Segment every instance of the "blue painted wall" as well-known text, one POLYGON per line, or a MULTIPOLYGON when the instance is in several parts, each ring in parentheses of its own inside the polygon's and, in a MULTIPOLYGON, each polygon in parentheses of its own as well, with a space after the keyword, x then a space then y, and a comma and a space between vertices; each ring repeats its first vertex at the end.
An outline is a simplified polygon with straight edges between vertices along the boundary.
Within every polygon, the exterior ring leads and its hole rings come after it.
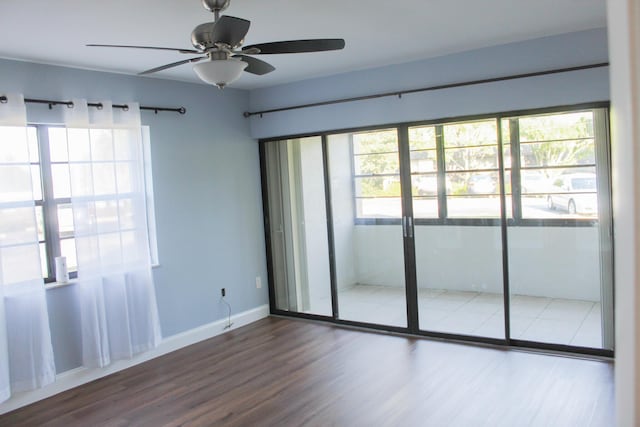
MULTIPOLYGON (((0 60, 0 92, 22 92, 26 97, 67 100, 78 96, 93 101, 109 99, 116 103, 137 101, 144 105, 185 106, 188 114, 142 112, 142 124, 150 126, 157 235, 160 266, 154 269, 154 274, 163 336, 167 337, 227 317, 226 307, 220 301, 220 288, 225 286, 234 314, 269 303, 266 286, 256 290, 255 277, 259 275, 265 284, 267 279, 261 202, 258 145, 250 136, 248 121, 241 115, 248 107, 248 92, 229 89, 221 91, 209 86, 80 70, 14 61, 0 60)), ((80 335, 77 309, 68 286, 47 291, 57 370, 61 372, 80 365, 80 335)), ((27 110, 31 122, 60 123, 61 106, 50 110, 45 106, 30 105, 27 110)))
MULTIPOLYGON (((608 61, 606 29, 596 29, 487 48, 420 61, 308 80, 252 91, 250 95, 250 111, 255 111, 344 98, 519 74, 598 63, 608 61)), ((268 114, 261 117, 255 116, 250 119, 252 136, 258 138, 311 133, 321 131, 411 121, 415 121, 598 101, 609 100, 608 67, 590 70, 406 95, 401 98, 385 98, 268 114)))
MULTIPOLYGON (((268 303, 266 287, 255 289, 255 275, 267 279, 262 219, 258 150, 254 139, 345 128, 608 100, 609 92, 607 68, 424 93, 279 113, 244 119, 243 112, 406 89, 603 62, 608 60, 606 29, 568 34, 484 49, 421 61, 315 79, 246 92, 230 89, 220 91, 209 86, 89 71, 4 60, 0 60, 0 92, 20 92, 32 98, 70 99, 77 96, 92 101, 109 99, 117 103, 136 101, 146 105, 185 106, 187 115, 142 113, 143 124, 150 126, 155 201, 160 267, 154 269, 162 329, 165 337, 195 328, 226 316, 226 307, 219 301, 219 288, 226 286, 234 314, 268 303)), ((60 372, 80 366, 79 324, 74 302, 67 287, 47 291, 57 368, 60 372)), ((29 106, 29 119, 34 122, 60 123, 60 107, 29 106)))

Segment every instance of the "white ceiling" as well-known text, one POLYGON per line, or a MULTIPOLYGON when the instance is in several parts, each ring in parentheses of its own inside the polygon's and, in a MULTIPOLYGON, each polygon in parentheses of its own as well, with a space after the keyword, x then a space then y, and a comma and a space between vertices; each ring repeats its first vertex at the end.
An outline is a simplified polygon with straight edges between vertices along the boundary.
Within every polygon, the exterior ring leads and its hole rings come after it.
MULTIPOLYGON (((249 19, 253 23, 244 44, 283 40, 317 38, 345 38, 347 47, 342 51, 286 55, 265 55, 260 57, 276 67, 276 71, 264 76, 244 75, 232 87, 248 89, 395 63, 406 62, 483 47, 557 34, 606 26, 606 0, 269 0, 233 0, 224 14, 249 19)), ((143 45, 190 48, 190 33, 197 24, 213 20, 213 15, 202 7, 199 0, 59 0, 0 0, 0 57, 129 74, 188 58, 178 53, 127 49, 85 47, 86 43, 143 45)), ((188 64, 153 75, 159 78, 199 82, 188 64)))

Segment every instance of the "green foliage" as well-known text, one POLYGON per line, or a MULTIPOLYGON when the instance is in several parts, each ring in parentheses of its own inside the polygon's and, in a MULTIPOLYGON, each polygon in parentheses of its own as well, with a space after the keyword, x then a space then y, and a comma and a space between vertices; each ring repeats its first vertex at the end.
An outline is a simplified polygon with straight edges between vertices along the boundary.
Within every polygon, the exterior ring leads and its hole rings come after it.
POLYGON ((397 152, 398 148, 397 138, 397 134, 395 130, 383 130, 381 131, 377 131, 355 134, 353 136, 353 142, 354 154, 363 154, 382 153, 397 152))
POLYGON ((409 134, 410 148, 413 152, 413 150, 422 150, 435 149, 436 145, 435 128, 432 126, 425 126, 423 127, 414 127, 409 129, 409 134))
MULTIPOLYGON (((591 112, 578 112, 524 117, 518 119, 521 144, 520 149, 522 167, 537 167, 588 164, 596 162, 593 135, 593 117, 591 112)), ((469 180, 478 173, 469 172, 455 173, 455 171, 472 171, 480 169, 496 170, 498 166, 497 120, 485 120, 472 122, 443 125, 443 132, 449 195, 463 195, 469 193, 469 180)), ((398 141, 396 129, 353 134, 356 175, 363 176, 356 183, 358 195, 368 197, 400 197, 398 141)), ((411 127, 409 133, 413 172, 431 172, 435 166, 435 126, 411 127)), ((504 142, 509 142, 509 118, 501 122, 504 142)), ((562 170, 546 170, 546 178, 552 178, 562 170)), ((510 165, 510 149, 505 146, 505 164, 510 165)), ((418 194, 419 189, 413 188, 414 194, 418 194)), ((510 185, 508 178, 505 184, 510 185)))
MULTIPOLYGON (((495 120, 452 124, 444 127, 444 141, 447 171, 483 169, 497 168, 497 133, 495 120)), ((456 176, 453 180, 458 180, 456 176)))
MULTIPOLYGON (((399 164, 397 134, 395 130, 384 130, 353 135, 353 145, 355 157, 355 175, 399 174, 399 164)), ((399 177, 373 177, 359 179, 356 184, 359 188, 358 194, 363 197, 400 196, 400 188, 399 177)))
MULTIPOLYGON (((595 153, 593 135, 593 120, 591 112, 550 115, 521 118, 519 122, 520 130, 521 150, 522 166, 555 166, 595 163, 595 153)), ((553 172, 549 171, 545 174, 550 178, 553 172)))
POLYGON ((496 145, 497 141, 496 120, 481 121, 461 123, 454 123, 449 125, 445 125, 443 130, 444 136, 445 148, 449 148, 486 145, 491 146, 496 145))
POLYGON ((364 182, 361 188, 361 196, 366 197, 400 197, 401 193, 401 189, 400 182, 397 181, 391 182, 386 185, 378 185, 372 184, 370 180, 369 182, 364 182))

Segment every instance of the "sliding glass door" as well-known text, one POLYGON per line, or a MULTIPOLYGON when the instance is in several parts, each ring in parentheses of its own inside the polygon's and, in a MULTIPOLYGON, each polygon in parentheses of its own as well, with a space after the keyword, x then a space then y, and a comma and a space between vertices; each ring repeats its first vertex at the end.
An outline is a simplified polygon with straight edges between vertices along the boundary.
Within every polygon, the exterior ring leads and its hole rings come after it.
POLYGON ((503 138, 505 151, 511 153, 512 164, 506 169, 512 179, 514 204, 508 229, 508 243, 511 337, 518 340, 593 348, 613 349, 613 298, 609 188, 606 109, 594 109, 581 111, 512 117, 503 119, 503 138))
POLYGON ((367 324, 379 329, 425 335, 604 354, 613 349, 613 266, 607 106, 456 119, 283 140, 263 142, 261 151, 266 204, 272 310, 278 313, 299 313, 351 325, 367 324))
POLYGON ((409 128, 409 144, 411 163, 411 184, 415 230, 415 262, 417 273, 419 324, 421 330, 443 333, 505 339, 501 227, 501 212, 499 168, 499 147, 497 135, 497 119, 458 122, 409 128))
POLYGON ((407 321, 404 243, 398 132, 392 129, 364 133, 332 135, 324 140, 319 137, 273 141, 263 144, 265 192, 268 203, 268 234, 272 290, 276 310, 328 316, 351 322, 406 328, 407 321), (332 283, 336 297, 332 300, 332 283))
POLYGON ((397 129, 350 134, 330 135, 327 140, 328 164, 328 178, 330 183, 335 257, 338 319, 392 326, 407 327, 407 320, 403 242, 401 180, 397 129))
POLYGON ((330 316, 332 311, 330 280, 329 255, 325 201, 321 137, 312 137, 269 142, 264 147, 265 168, 264 172, 268 183, 267 188, 269 228, 268 237, 271 255, 271 276, 276 309, 286 311, 324 315, 330 316))

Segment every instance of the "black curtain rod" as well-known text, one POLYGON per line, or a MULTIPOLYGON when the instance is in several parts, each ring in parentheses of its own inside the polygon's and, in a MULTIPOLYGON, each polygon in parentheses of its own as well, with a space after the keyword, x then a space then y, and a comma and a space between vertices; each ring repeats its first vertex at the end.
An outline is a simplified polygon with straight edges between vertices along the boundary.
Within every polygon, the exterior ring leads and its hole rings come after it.
MULTIPOLYGON (((70 108, 73 108, 74 104, 72 101, 60 101, 39 99, 25 98, 24 101, 26 103, 45 104, 49 106, 49 109, 56 105, 65 105, 70 108)), ((154 111, 156 115, 160 111, 171 112, 176 112, 180 114, 185 114, 186 110, 184 107, 174 108, 144 106, 139 106, 140 110, 154 111)), ((112 107, 121 109, 127 111, 129 107, 125 104, 113 104, 112 107)), ((87 103, 88 106, 103 109, 103 104, 101 103, 87 103)), ((0 103, 6 103, 8 100, 6 96, 2 95, 0 98, 0 103)))
POLYGON ((608 62, 599 63, 572 67, 535 72, 470 81, 465 82, 453 83, 408 90, 381 93, 377 94, 355 97, 326 101, 272 109, 253 112, 247 112, 243 113, 244 117, 248 118, 256 115, 263 116, 263 114, 315 107, 344 103, 387 97, 397 97, 401 99, 402 95, 430 91, 431 91, 490 83, 504 81, 533 77, 562 73, 604 67, 609 66, 608 62))

